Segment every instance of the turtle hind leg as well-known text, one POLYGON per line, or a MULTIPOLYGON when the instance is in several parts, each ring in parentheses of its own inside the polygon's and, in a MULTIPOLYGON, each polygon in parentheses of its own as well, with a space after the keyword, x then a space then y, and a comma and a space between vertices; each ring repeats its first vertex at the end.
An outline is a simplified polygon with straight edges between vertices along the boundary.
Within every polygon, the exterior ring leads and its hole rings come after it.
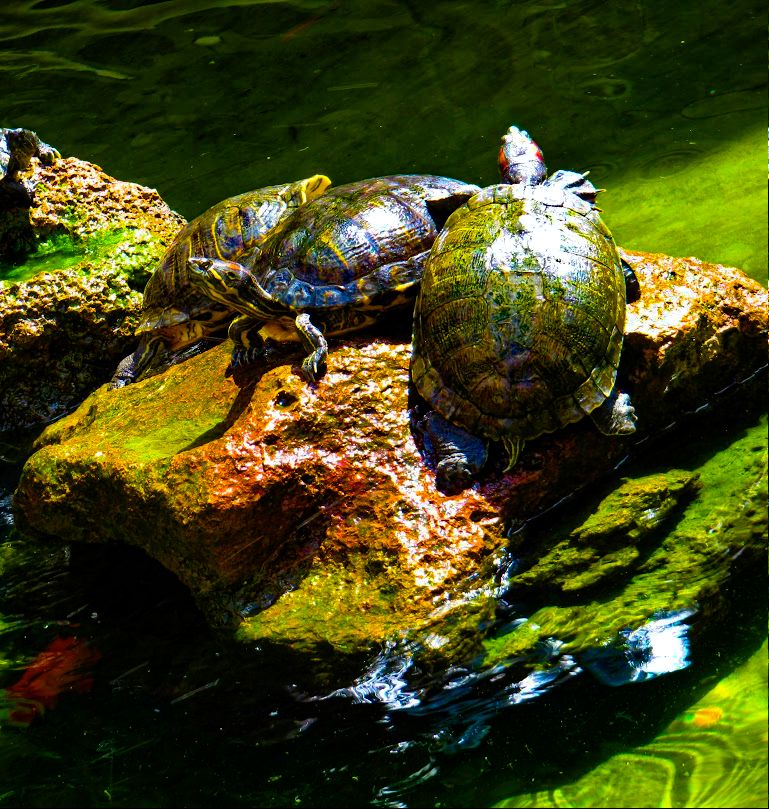
POLYGON ((116 389, 136 382, 143 373, 147 370, 154 359, 158 354, 159 350, 167 348, 166 341, 157 337, 140 339, 139 345, 134 352, 125 357, 118 365, 108 385, 108 389, 116 389))
POLYGON ((392 262, 381 266, 357 280, 350 282, 343 288, 346 297, 351 300, 359 300, 366 305, 386 308, 397 304, 399 298, 404 304, 415 296, 417 286, 422 278, 425 263, 430 251, 426 250, 405 260, 392 262))
POLYGON ((309 314, 303 313, 296 317, 295 322, 296 328, 312 352, 302 361, 302 371, 307 380, 312 383, 317 381, 321 375, 321 369, 325 364, 328 353, 328 344, 322 333, 311 321, 309 314))
POLYGON ((590 413, 590 417, 601 432, 607 435, 626 435, 634 433, 636 429, 636 421, 635 410, 631 404, 628 394, 622 393, 615 387, 609 397, 597 408, 590 413))
POLYGON ((249 315, 241 315, 232 321, 228 329, 228 336, 233 342, 232 358, 229 370, 251 364, 264 353, 264 342, 259 332, 264 322, 249 315))
POLYGON ((456 494, 470 487, 487 460, 487 446, 485 441, 450 423, 434 411, 431 411, 411 424, 421 438, 428 460, 435 465, 436 487, 445 494, 456 494))

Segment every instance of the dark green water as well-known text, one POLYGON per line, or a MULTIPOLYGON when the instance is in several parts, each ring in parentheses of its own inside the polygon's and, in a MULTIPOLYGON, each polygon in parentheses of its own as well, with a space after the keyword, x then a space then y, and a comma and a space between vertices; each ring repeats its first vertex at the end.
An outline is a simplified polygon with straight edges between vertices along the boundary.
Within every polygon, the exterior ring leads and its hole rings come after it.
MULTIPOLYGON (((283 2, 7 0, 0 11, 0 126, 29 126, 61 151, 97 163, 115 177, 150 185, 189 219, 226 195, 323 171, 336 183, 395 172, 436 172, 484 184, 495 181, 497 140, 511 122, 526 127, 540 143, 550 168, 591 169, 595 183, 608 189, 600 203, 620 245, 737 265, 759 280, 767 279, 765 9, 756 3, 540 2, 283 2)), ((56 637, 77 634, 101 654, 90 692, 66 694, 32 724, 0 729, 0 805, 49 806, 298 806, 492 806, 766 806, 766 571, 734 588, 734 609, 688 669, 643 684, 614 689, 580 678, 525 704, 495 710, 494 688, 473 682, 454 700, 423 714, 342 699, 312 700, 312 671, 297 677, 289 662, 263 650, 233 649, 209 633, 185 592, 165 573, 130 554, 89 549, 29 548, 12 538, 6 542, 0 592, 0 688, 14 683, 24 666, 56 637), (456 731, 456 717, 489 714, 476 738, 456 731)), ((740 422, 727 408, 714 428, 697 430, 654 460, 663 468, 733 458, 747 429, 766 435, 765 423, 740 422)), ((2 464, 0 533, 10 533, 8 501, 18 470, 2 464)))

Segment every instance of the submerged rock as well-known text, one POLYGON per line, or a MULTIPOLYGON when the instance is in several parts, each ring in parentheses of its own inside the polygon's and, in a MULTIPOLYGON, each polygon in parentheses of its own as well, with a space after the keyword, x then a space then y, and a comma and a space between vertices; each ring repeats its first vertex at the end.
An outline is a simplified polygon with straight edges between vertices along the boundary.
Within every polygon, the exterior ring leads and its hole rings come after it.
POLYGON ((134 346, 133 335, 142 303, 141 291, 157 262, 184 222, 152 189, 113 179, 98 167, 71 157, 45 166, 33 158, 28 182, 36 188, 30 209, 0 212, 0 245, 5 263, 0 268, 0 432, 44 424, 77 405, 84 397, 109 378, 120 359, 134 346))
MULTIPOLYGON (((702 568, 683 597, 618 600, 607 617, 594 600, 579 633, 582 646, 597 643, 623 627, 638 627, 662 609, 717 611, 718 582, 730 572, 724 546, 706 537, 691 539, 683 558, 671 547, 660 557, 657 527, 697 495, 697 475, 677 470, 620 485, 594 513, 562 540, 523 548, 509 540, 511 528, 607 475, 639 443, 712 401, 719 392, 752 376, 766 363, 766 292, 735 269, 652 254, 627 253, 642 286, 642 300, 630 306, 619 384, 630 391, 638 416, 638 434, 622 439, 600 435, 588 420, 528 443, 515 470, 504 474, 504 452, 494 452, 481 480, 464 493, 449 497, 436 490, 433 470, 427 468, 409 428, 409 338, 362 337, 331 345, 327 374, 316 387, 302 381, 296 355, 274 354, 262 367, 226 377, 230 348, 224 344, 156 376, 116 391, 100 388, 73 413, 45 429, 26 465, 14 500, 18 530, 29 536, 51 536, 78 542, 125 542, 139 546, 185 581, 212 623, 226 628, 245 641, 269 641, 313 656, 363 654, 401 637, 428 669, 480 659, 498 661, 529 654, 548 639, 574 635, 572 605, 542 608, 566 617, 559 630, 545 620, 518 621, 512 630, 491 636, 500 592, 573 599, 607 585, 622 594, 642 575, 649 593, 675 573, 669 564, 702 568)), ((760 525, 743 536, 747 559, 755 561, 762 544, 760 525)), ((756 386, 746 385, 739 402, 747 406, 756 386)))
POLYGON ((672 470, 632 480, 625 480, 599 504, 597 508, 585 521, 570 532, 569 536, 536 559, 533 565, 515 577, 511 584, 512 589, 518 593, 531 589, 552 593, 571 593, 589 589, 598 584, 627 573, 639 558, 643 541, 664 523, 678 507, 694 496, 701 485, 696 474, 682 470, 672 470))

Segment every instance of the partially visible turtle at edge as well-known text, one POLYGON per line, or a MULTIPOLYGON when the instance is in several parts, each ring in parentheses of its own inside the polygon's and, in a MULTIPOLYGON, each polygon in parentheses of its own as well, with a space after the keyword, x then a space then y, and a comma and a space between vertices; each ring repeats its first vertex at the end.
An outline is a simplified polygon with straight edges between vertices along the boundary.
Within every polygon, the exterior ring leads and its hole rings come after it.
POLYGON ((118 388, 134 382, 149 371, 160 372, 170 363, 172 355, 202 340, 224 332, 235 313, 232 309, 210 299, 199 287, 190 285, 188 259, 192 256, 214 258, 218 260, 236 260, 255 247, 291 212, 325 192, 331 182, 325 175, 315 175, 295 182, 262 188, 229 198, 213 206, 182 229, 168 249, 145 287, 142 318, 136 331, 139 341, 138 348, 120 362, 109 384, 109 388, 118 388))
POLYGON ((277 228, 250 257, 247 265, 193 257, 191 281, 200 287, 202 293, 242 314, 230 324, 229 335, 234 341, 233 366, 251 362, 264 351, 263 336, 284 340, 301 340, 309 352, 301 364, 305 379, 314 383, 321 375, 328 351, 325 335, 338 335, 371 326, 383 311, 412 304, 428 252, 447 217, 480 189, 474 185, 449 178, 430 175, 395 175, 375 178, 338 186, 298 209, 277 228))
POLYGON ((34 185, 31 180, 21 177, 21 173, 29 169, 33 157, 37 158, 45 165, 49 165, 61 157, 60 153, 53 147, 41 141, 35 132, 22 128, 0 128, 0 208, 31 208, 34 192, 34 185))
POLYGON ((508 471, 515 464, 524 442, 590 415, 600 431, 614 436, 635 432, 635 415, 628 396, 616 389, 616 377, 623 340, 627 288, 630 298, 638 298, 637 282, 628 265, 623 266, 610 233, 600 218, 595 202, 598 191, 581 173, 559 170, 548 179, 541 151, 527 133, 512 126, 504 137, 499 157, 503 183, 484 189, 450 217, 431 251, 415 306, 411 376, 416 390, 433 410, 413 422, 435 464, 437 488, 451 494, 469 486, 486 461, 488 439, 504 443, 509 455, 508 471))

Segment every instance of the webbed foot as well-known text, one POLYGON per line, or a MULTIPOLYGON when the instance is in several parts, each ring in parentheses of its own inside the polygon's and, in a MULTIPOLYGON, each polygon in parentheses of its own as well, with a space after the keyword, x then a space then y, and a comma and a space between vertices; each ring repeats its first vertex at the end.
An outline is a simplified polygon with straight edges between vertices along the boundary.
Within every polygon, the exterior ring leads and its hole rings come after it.
POLYGON ((230 369, 244 367, 250 365, 263 356, 263 350, 262 346, 253 346, 249 347, 241 346, 236 346, 233 350, 231 358, 230 369))
POLYGON ((227 376, 231 375, 234 369, 248 366, 264 355, 264 342, 259 332, 264 322, 248 315, 241 315, 233 320, 228 329, 228 336, 233 342, 233 349, 230 364, 226 372, 227 376))

